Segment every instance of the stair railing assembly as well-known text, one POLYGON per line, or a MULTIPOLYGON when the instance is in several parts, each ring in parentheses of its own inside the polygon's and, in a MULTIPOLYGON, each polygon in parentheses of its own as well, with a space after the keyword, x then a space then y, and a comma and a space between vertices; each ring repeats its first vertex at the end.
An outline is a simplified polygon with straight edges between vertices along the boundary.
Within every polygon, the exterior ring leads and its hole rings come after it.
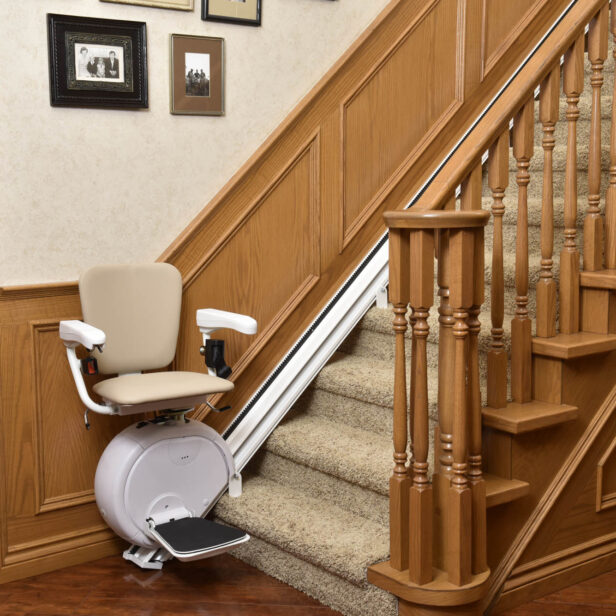
MULTIPOLYGON (((399 597, 399 614, 481 614, 481 602, 491 585, 486 553, 486 489, 482 474, 481 403, 478 353, 479 313, 484 300, 484 229, 491 212, 481 210, 482 188, 482 154, 488 150, 487 171, 492 198, 493 240, 491 294, 491 338, 487 366, 487 400, 490 408, 505 408, 508 402, 508 384, 513 402, 531 402, 533 389, 532 351, 543 340, 581 331, 609 334, 608 316, 597 320, 597 305, 608 311, 609 290, 580 283, 586 272, 616 270, 616 105, 612 111, 610 170, 604 218, 600 211, 601 175, 601 91, 610 30, 608 1, 579 0, 576 16, 556 33, 549 50, 526 73, 523 90, 514 91, 497 103, 466 148, 449 162, 412 210, 385 213, 390 249, 390 301, 394 307, 393 327, 396 337, 394 395, 394 468, 390 483, 390 560, 370 567, 367 579, 399 597), (532 337, 532 320, 529 310, 528 186, 530 161, 534 151, 535 104, 543 133, 543 161, 540 274, 537 289, 535 342, 532 337), (515 160, 518 192, 515 270, 515 313, 511 326, 511 353, 509 358, 503 341, 505 308, 503 238, 504 197, 508 185, 510 146, 515 160), (584 221, 582 273, 578 248, 577 129, 579 99, 584 87, 585 30, 587 26, 592 95, 590 134, 588 146, 588 204, 584 221), (561 86, 566 98, 567 135, 564 198, 564 243, 560 257, 559 292, 553 271, 554 213, 552 160, 561 86), (434 296, 434 258, 438 263, 436 279, 439 301, 438 425, 434 449, 434 471, 430 481, 428 454, 429 443, 427 357, 428 318, 434 296), (412 334, 410 372, 410 401, 407 405, 405 342, 409 306, 412 334), (454 195, 460 186, 459 210, 454 195), (410 434, 410 461, 406 458, 410 434), (538 104, 533 94, 539 85, 538 104), (510 383, 506 370, 510 360, 510 383)), ((611 33, 616 40, 616 10, 611 11, 611 33)))

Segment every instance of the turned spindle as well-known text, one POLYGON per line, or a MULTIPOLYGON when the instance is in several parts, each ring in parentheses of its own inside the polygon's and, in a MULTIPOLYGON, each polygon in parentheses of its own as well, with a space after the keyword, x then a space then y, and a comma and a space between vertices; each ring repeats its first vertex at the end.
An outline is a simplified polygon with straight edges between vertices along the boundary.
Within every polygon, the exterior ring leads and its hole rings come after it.
MULTIPOLYGON (((605 267, 608 269, 616 269, 616 80, 615 78, 612 95, 612 117, 611 128, 610 151, 609 184, 606 195, 605 246, 605 267)), ((612 6, 610 26, 614 44, 613 51, 613 56, 616 63, 616 6, 612 6)))
POLYGON ((488 183, 492 193, 493 241, 491 281, 491 319, 492 323, 490 348, 488 352, 487 379, 487 405, 493 408, 504 408, 507 403, 507 354, 503 340, 504 302, 503 228, 503 219, 505 208, 503 201, 509 178, 509 131, 507 128, 492 145, 489 151, 488 164, 488 183))
POLYGON ((577 227, 577 122, 579 115, 578 103, 580 95, 583 90, 584 76, 584 36, 582 33, 566 52, 563 73, 563 88, 567 101, 566 117, 568 128, 565 179, 564 210, 565 217, 564 244, 560 257, 560 331, 567 334, 579 332, 580 297, 579 288, 579 266, 580 256, 576 245, 577 227))
POLYGON ((528 402, 532 399, 531 384, 531 356, 531 322, 528 311, 529 269, 528 238, 528 213, 527 190, 530 178, 528 169, 534 148, 534 99, 530 98, 516 115, 513 128, 513 152, 517 165, 516 181, 518 186, 518 204, 516 238, 515 280, 516 286, 516 305, 515 316, 512 321, 511 342, 511 394, 514 402, 523 403, 528 402))
POLYGON ((540 87, 540 101, 539 112, 543 133, 542 145, 544 153, 541 228, 541 265, 540 278, 536 289, 537 297, 536 332, 538 337, 552 337, 556 335, 556 311, 557 289, 553 274, 554 214, 553 181, 553 151, 555 144, 554 133, 559 114, 560 72, 560 67, 558 63, 546 77, 540 87))
POLYGON ((605 4, 589 24, 588 41, 588 55, 592 71, 590 81, 592 89, 592 98, 589 149, 588 168, 588 207, 584 223, 584 237, 583 266, 585 271, 595 271, 603 268, 604 224, 600 209, 601 169, 601 90, 603 83, 603 65, 607 57, 608 43, 608 15, 609 5, 605 4))
POLYGON ((413 391, 413 445, 412 480, 409 499, 410 530, 409 543, 409 578, 411 582, 421 585, 431 581, 433 560, 432 549, 433 495, 428 473, 429 425, 428 389, 427 340, 429 332, 428 318, 434 295, 434 257, 435 253, 434 234, 433 230, 411 230, 410 235, 410 251, 412 267, 410 277, 410 303, 413 309, 414 323, 413 332, 415 355, 413 361, 413 372, 411 376, 414 382, 413 391))
POLYGON ((405 570, 408 566, 408 519, 409 511, 408 492, 410 485, 410 478, 406 467, 407 457, 407 418, 405 336, 407 330, 406 315, 409 298, 409 269, 410 261, 408 232, 391 228, 389 233, 390 267, 389 297, 394 307, 393 327, 395 335, 395 350, 393 420, 394 464, 393 473, 390 479, 390 542, 391 566, 398 570, 405 570))

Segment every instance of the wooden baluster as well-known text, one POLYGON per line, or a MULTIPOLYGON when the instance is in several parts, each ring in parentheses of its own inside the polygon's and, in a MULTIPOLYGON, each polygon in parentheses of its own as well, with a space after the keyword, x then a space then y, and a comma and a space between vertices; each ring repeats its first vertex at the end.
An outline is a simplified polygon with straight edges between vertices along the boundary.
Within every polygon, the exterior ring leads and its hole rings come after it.
POLYGON ((429 329, 427 321, 434 294, 434 232, 430 230, 413 230, 410 234, 410 252, 412 266, 410 276, 410 302, 414 312, 415 323, 413 328, 416 356, 413 363, 414 367, 413 433, 413 449, 412 482, 410 490, 409 515, 410 536, 409 543, 409 580, 421 586, 432 580, 433 538, 432 524, 433 520, 433 500, 432 487, 428 478, 428 460, 429 438, 427 342, 429 329))
POLYGON ((552 270, 553 260, 554 226, 553 201, 553 160, 552 153, 555 145, 554 132, 559 113, 560 73, 560 66, 556 65, 543 81, 540 88, 540 119, 543 129, 543 139, 544 161, 542 203, 541 234, 541 269, 540 278, 537 288, 537 301, 536 332, 538 337, 552 337, 556 335, 556 312, 557 290, 552 270))
POLYGON ((491 305, 492 337, 490 349, 488 353, 487 380, 487 405, 493 408, 504 408, 507 403, 507 355, 503 341, 504 301, 503 233, 503 217, 505 210, 503 200, 508 183, 509 175, 509 130, 505 130, 490 148, 488 162, 488 181, 492 194, 493 200, 492 211, 494 224, 493 229, 493 241, 491 283, 491 305))
POLYGON ((516 242, 516 265, 515 270, 516 292, 516 312, 512 322, 511 345, 511 394, 515 402, 524 403, 531 400, 531 321, 528 315, 528 290, 529 286, 528 273, 528 233, 527 188, 530 178, 528 170, 534 147, 534 100, 530 98, 515 117, 513 131, 513 152, 517 163, 518 207, 516 242))
MULTIPOLYGON (((432 479, 435 502, 438 513, 435 519, 437 526, 435 530, 435 555, 441 559, 433 564, 441 569, 445 568, 443 557, 446 552, 447 528, 447 502, 453 462, 452 450, 453 436, 453 392, 451 387, 454 371, 454 358, 453 315, 449 300, 449 230, 440 228, 437 235, 438 275, 437 273, 439 304, 438 381, 438 442, 441 448, 435 447, 435 471, 432 479)), ((455 210, 455 198, 451 197, 444 209, 455 210)))
POLYGON ((407 414, 405 352, 406 312, 409 299, 409 278, 410 260, 408 231, 395 229, 390 229, 389 234, 390 270, 389 293, 390 299, 394 306, 394 316, 393 326, 395 337, 394 410, 393 440, 394 444, 394 467, 390 483, 390 561, 393 568, 404 571, 408 566, 408 522, 409 510, 408 493, 410 485, 410 478, 406 467, 407 455, 407 414))
MULTIPOLYGON (((609 269, 616 269, 616 78, 613 87, 611 135, 610 150, 609 186, 606 195, 605 249, 605 266, 609 269)), ((613 52, 613 56, 616 62, 616 6, 612 5, 610 29, 612 33, 614 45, 613 52)))
POLYGON ((584 247, 583 258, 584 270, 595 271, 603 268, 604 226, 599 206, 600 200, 601 178, 601 90, 603 83, 603 64, 607 57, 608 37, 608 15, 609 5, 605 4, 590 23, 588 37, 588 55, 592 68, 590 83, 592 88, 592 100, 588 167, 588 208, 584 223, 584 247))
POLYGON ((458 586, 468 583, 471 576, 471 525, 472 503, 466 472, 468 420, 466 383, 468 324, 467 325, 468 308, 473 302, 474 230, 456 229, 450 231, 450 302, 453 308, 455 348, 453 389, 454 393, 453 475, 449 492, 448 513, 448 529, 446 565, 449 581, 458 586))
MULTIPOLYGON (((472 571, 475 575, 487 570, 486 520, 486 490, 482 472, 482 425, 481 396, 479 370, 479 350, 478 339, 481 325, 478 317, 484 300, 484 228, 474 230, 473 251, 473 271, 472 282, 473 288, 472 303, 469 309, 467 323, 468 329, 467 406, 469 428, 468 478, 470 486, 472 506, 472 571)), ((482 174, 481 164, 477 164, 462 186, 461 210, 481 210, 482 174)))
POLYGON ((583 88, 584 64, 584 36, 582 33, 565 54, 563 77, 563 88, 567 98, 567 109, 566 114, 568 129, 564 203, 565 217, 564 246, 561 252, 560 261, 561 270, 560 277, 560 331, 567 334, 579 331, 579 253, 576 245, 577 225, 577 120, 579 116, 578 101, 583 88))

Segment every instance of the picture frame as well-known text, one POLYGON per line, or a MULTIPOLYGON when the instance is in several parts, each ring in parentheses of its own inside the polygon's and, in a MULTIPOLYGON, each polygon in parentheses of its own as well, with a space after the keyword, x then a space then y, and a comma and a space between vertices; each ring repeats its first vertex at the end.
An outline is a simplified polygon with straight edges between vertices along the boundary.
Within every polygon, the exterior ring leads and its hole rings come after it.
POLYGON ((261 0, 202 0, 202 19, 206 20, 254 26, 261 26, 261 0))
POLYGON ((217 37, 211 37, 192 35, 170 34, 170 113, 177 115, 207 115, 220 116, 224 115, 224 89, 225 85, 224 66, 224 39, 217 37))
POLYGON ((50 87, 50 102, 52 106, 94 107, 101 108, 134 109, 148 107, 147 48, 145 22, 93 18, 71 15, 47 14, 50 87))
POLYGON ((104 2, 109 2, 142 6, 154 8, 172 9, 179 10, 192 11, 194 8, 194 0, 100 0, 104 2))

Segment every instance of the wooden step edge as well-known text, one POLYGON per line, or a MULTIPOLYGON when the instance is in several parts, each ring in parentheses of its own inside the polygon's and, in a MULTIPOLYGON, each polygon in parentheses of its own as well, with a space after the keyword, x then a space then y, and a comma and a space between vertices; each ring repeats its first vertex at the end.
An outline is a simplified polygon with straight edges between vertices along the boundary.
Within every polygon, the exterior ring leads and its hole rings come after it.
POLYGON ((581 332, 573 334, 558 334, 557 336, 549 338, 543 338, 535 337, 532 341, 532 353, 562 359, 573 359, 616 350, 616 335, 612 334, 601 334, 586 332, 581 332))
POLYGON ((580 283, 581 287, 601 289, 616 290, 616 270, 612 269, 607 269, 592 272, 584 271, 580 273, 580 283))
POLYGON ((486 594, 490 578, 490 570, 472 576, 471 581, 463 586, 457 586, 449 582, 446 572, 433 566, 432 581, 420 586, 413 583, 409 580, 409 569, 398 571, 391 566, 390 561, 385 561, 368 566, 367 577, 369 582, 400 598, 418 605, 441 606, 449 613, 449 608, 473 603, 481 599, 486 594))
POLYGON ((538 401, 532 401, 525 404, 511 402, 506 407, 498 409, 487 407, 482 408, 482 422, 484 426, 515 435, 530 432, 574 420, 578 415, 578 408, 574 406, 554 404, 538 401))
POLYGON ((486 487, 486 506, 489 508, 516 500, 528 494, 530 489, 530 484, 521 480, 511 479, 507 479, 494 475, 486 474, 483 475, 486 487))

